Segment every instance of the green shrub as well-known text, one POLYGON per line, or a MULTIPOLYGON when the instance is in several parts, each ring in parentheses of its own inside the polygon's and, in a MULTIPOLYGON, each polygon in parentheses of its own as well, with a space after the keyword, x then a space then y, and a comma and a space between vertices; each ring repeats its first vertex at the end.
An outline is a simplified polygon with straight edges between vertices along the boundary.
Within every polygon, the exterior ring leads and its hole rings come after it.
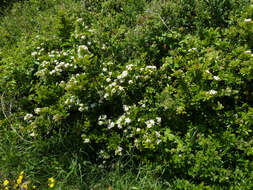
MULTIPOLYGON (((134 157, 135 161, 145 163, 151 168, 156 168, 174 189, 241 189, 252 189, 252 142, 253 107, 252 81, 253 55, 252 38, 253 24, 252 5, 247 6, 244 12, 240 12, 246 1, 193 1, 169 1, 163 3, 159 1, 109 1, 87 1, 84 8, 80 1, 71 5, 71 1, 51 3, 44 9, 45 18, 30 18, 28 25, 31 29, 31 34, 20 27, 1 41, 3 49, 0 55, 0 92, 2 96, 1 121, 1 136, 11 133, 14 139, 19 139, 22 146, 22 141, 34 143, 32 151, 25 154, 22 164, 28 171, 40 170, 46 179, 51 173, 67 170, 71 160, 67 156, 77 155, 76 162, 84 162, 89 161, 105 167, 116 159, 134 157), (50 154, 42 160, 42 167, 35 164, 41 156, 50 154), (26 162, 31 156, 32 163, 30 167, 26 162), (32 20, 41 23, 32 27, 32 20), (8 42, 7 38, 13 39, 12 43, 8 42), (46 20, 55 25, 46 24, 46 20), (57 10, 53 15, 48 15, 57 10)), ((22 6, 31 6, 31 11, 40 6, 41 1, 34 1, 22 6)), ((13 24, 5 26, 5 21, 1 26, 0 34, 6 34, 7 26, 13 28, 13 24)), ((16 160, 13 166, 4 165, 7 171, 18 165, 16 160)), ((20 158, 22 155, 13 156, 14 160, 20 158)), ((9 142, 3 140, 5 148, 9 142)))

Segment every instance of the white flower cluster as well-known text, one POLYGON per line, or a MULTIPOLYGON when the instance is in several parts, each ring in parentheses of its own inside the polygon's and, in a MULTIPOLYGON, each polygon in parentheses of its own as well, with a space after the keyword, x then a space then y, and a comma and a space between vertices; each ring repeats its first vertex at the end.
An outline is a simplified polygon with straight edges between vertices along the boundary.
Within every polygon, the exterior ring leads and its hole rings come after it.
POLYGON ((104 80, 109 84, 106 86, 101 88, 104 88, 103 93, 99 93, 100 97, 99 101, 103 102, 105 100, 103 99, 108 99, 115 94, 121 95, 119 94, 121 94, 125 91, 126 87, 125 85, 131 85, 135 84, 136 80, 140 78, 146 79, 150 78, 150 75, 147 75, 152 73, 157 69, 156 66, 149 65, 144 68, 139 68, 141 69, 136 70, 138 67, 137 68, 132 64, 128 64, 122 72, 113 79, 112 77, 112 73, 109 69, 111 65, 115 65, 111 62, 107 62, 109 63, 103 63, 102 74, 101 72, 101 77, 107 76, 104 80), (139 77, 137 73, 141 74, 140 75, 139 77), (135 68, 135 72, 133 72, 133 71, 135 68))
POLYGON ((128 72, 129 71, 125 70, 116 78, 119 80, 126 78, 128 76, 128 72))
POLYGON ((29 121, 33 118, 33 114, 32 114, 29 113, 25 115, 24 118, 25 121, 29 121))
POLYGON ((60 74, 64 71, 68 71, 70 69, 75 69, 78 67, 72 63, 75 61, 75 57, 73 55, 74 51, 73 49, 64 51, 66 50, 59 51, 53 50, 49 52, 48 51, 48 56, 52 59, 50 60, 43 60, 39 66, 39 70, 34 74, 39 77, 40 77, 44 80, 46 80, 48 75, 62 75, 60 74), (59 61, 63 59, 66 61, 59 61), (53 66, 53 70, 52 68, 53 66))
POLYGON ((64 103, 70 108, 74 106, 78 106, 78 110, 81 112, 85 111, 83 110, 88 110, 89 108, 90 107, 86 106, 82 103, 81 103, 79 99, 73 95, 69 95, 71 96, 67 98, 64 103))
POLYGON ((107 115, 101 115, 100 117, 99 115, 98 121, 98 125, 100 125, 100 126, 105 124, 106 123, 107 115))
POLYGON ((123 70, 121 74, 117 76, 117 78, 116 82, 121 83, 125 82, 127 77, 129 76, 129 73, 132 69, 133 71, 133 64, 128 64, 130 65, 126 65, 126 69, 124 71, 123 70))
POLYGON ((213 79, 218 81, 219 80, 220 80, 219 76, 213 76, 213 79))
POLYGON ((152 128, 156 123, 159 124, 161 123, 161 118, 160 117, 156 117, 156 121, 152 119, 151 120, 147 120, 145 123, 147 127, 148 128, 152 128))
POLYGON ((90 143, 90 139, 89 138, 85 138, 84 141, 84 143, 90 143))
POLYGON ((195 51, 197 51, 197 48, 192 48, 188 50, 188 52, 195 51))
POLYGON ((118 146, 116 150, 115 151, 115 155, 122 155, 122 152, 123 148, 119 146, 118 146))
POLYGON ((122 129, 122 127, 131 123, 131 119, 128 117, 127 117, 125 113, 119 117, 116 122, 118 128, 121 129, 122 129))
POLYGON ((101 115, 100 117, 99 115, 98 121, 98 125, 101 125, 99 126, 103 125, 107 125, 108 130, 109 129, 112 129, 115 125, 115 124, 111 119, 107 119, 107 116, 105 115, 101 115))
POLYGON ((35 111, 34 112, 37 114, 39 114, 41 112, 41 108, 37 108, 33 110, 35 111))
POLYGON ((246 19, 243 21, 247 23, 252 21, 251 18, 247 18, 249 19, 246 19))
POLYGON ((52 58, 57 57, 61 57, 63 55, 67 56, 66 55, 66 54, 67 53, 56 50, 53 50, 50 52, 48 52, 48 56, 52 58))
POLYGON ((62 62, 58 63, 57 61, 56 64, 55 68, 51 71, 50 70, 50 75, 53 75, 54 73, 59 74, 64 71, 64 69, 72 68, 73 66, 73 64, 62 62))
POLYGON ((148 129, 149 128, 150 128, 155 125, 155 121, 151 119, 152 120, 149 120, 145 122, 148 129))
POLYGON ((156 140, 156 144, 160 144, 162 142, 161 137, 161 136, 160 132, 156 131, 155 132, 157 138, 156 140))
POLYGON ((217 94, 217 91, 216 91, 212 89, 213 90, 211 90, 207 92, 211 95, 213 95, 217 94))
POLYGON ((110 120, 112 119, 107 119, 107 116, 106 115, 102 115, 98 117, 98 125, 103 126, 101 125, 106 125, 108 129, 111 129, 115 127, 116 125, 118 129, 122 129, 124 125, 125 126, 128 126, 132 121, 129 117, 130 112, 129 112, 131 108, 131 106, 123 105, 123 108, 125 112, 124 114, 120 116, 114 121, 110 120))
POLYGON ((157 69, 157 67, 155 66, 146 66, 145 70, 146 69, 147 70, 151 70, 151 72, 157 69))
POLYGON ((246 50, 245 53, 247 54, 251 54, 251 57, 253 57, 253 55, 251 51, 252 50, 246 50))

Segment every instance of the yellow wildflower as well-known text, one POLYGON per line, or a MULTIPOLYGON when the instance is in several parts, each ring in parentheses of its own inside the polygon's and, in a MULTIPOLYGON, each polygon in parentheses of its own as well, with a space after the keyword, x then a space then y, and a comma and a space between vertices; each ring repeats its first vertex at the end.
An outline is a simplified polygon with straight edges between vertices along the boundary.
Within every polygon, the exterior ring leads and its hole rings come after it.
POLYGON ((8 180, 4 180, 3 185, 3 186, 7 186, 9 183, 9 181, 8 180))
POLYGON ((52 183, 48 184, 49 187, 52 188, 54 187, 54 183, 52 183))
POLYGON ((22 176, 24 173, 24 171, 21 171, 19 175, 22 176))
POLYGON ((6 186, 4 190, 9 190, 8 186, 7 188, 6 186))
POLYGON ((16 184, 14 185, 14 189, 18 188, 18 186, 20 185, 16 184))
POLYGON ((55 181, 54 178, 50 177, 52 178, 48 178, 48 180, 52 183, 56 182, 55 181))
POLYGON ((17 183, 18 185, 22 183, 23 176, 21 176, 23 175, 19 176, 18 180, 17 178, 17 183))
POLYGON ((31 187, 34 189, 37 187, 34 185, 31 187))
POLYGON ((24 184, 23 187, 25 190, 28 190, 28 184, 24 184))

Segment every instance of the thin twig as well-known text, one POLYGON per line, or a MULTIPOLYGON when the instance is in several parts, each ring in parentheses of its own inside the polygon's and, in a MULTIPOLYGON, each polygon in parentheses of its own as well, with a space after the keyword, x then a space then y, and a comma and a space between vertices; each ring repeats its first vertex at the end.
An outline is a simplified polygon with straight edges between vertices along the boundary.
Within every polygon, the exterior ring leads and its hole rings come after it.
POLYGON ((32 142, 25 139, 24 140, 24 136, 23 138, 12 125, 12 123, 9 119, 9 118, 6 113, 5 111, 5 107, 4 98, 5 91, 4 91, 1 96, 1 101, 2 111, 4 116, 9 124, 11 129, 15 132, 18 137, 24 141, 31 143, 32 143, 32 142))

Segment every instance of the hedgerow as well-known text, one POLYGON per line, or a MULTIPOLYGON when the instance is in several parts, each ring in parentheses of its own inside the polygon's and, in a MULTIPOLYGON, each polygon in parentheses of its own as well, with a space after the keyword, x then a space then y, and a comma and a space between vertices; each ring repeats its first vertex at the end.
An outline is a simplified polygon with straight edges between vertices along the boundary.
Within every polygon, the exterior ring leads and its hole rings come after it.
MULTIPOLYGON (((245 1, 226 0, 222 1, 138 1, 86 1, 85 3, 68 1, 51 3, 47 0, 45 5, 39 1, 34 1, 17 4, 16 10, 26 11, 22 7, 40 8, 45 11, 45 18, 35 17, 24 22, 31 31, 27 31, 23 28, 11 29, 13 25, 9 24, 10 33, 6 32, 8 28, 3 24, 0 29, 4 38, 0 40, 2 50, 0 55, 1 129, 1 136, 10 131, 20 143, 34 143, 34 156, 27 152, 26 159, 32 157, 35 161, 45 152, 59 156, 65 152, 79 154, 79 159, 96 163, 105 168, 111 165, 115 159, 125 159, 134 157, 135 162, 141 162, 158 171, 164 180, 168 181, 174 189, 252 189, 253 172, 253 146, 252 135, 253 113, 253 37, 253 5, 245 1), (47 14, 56 10, 53 16, 47 14)), ((48 169, 52 173, 56 167, 67 167, 56 160, 48 169)), ((35 164, 32 169, 23 161, 22 166, 29 171, 37 170, 35 164)), ((1 162, 8 158, 1 152, 1 162)), ((2 171, 7 172, 12 168, 7 166, 2 171)), ((49 172, 40 168, 47 176, 49 172)))

